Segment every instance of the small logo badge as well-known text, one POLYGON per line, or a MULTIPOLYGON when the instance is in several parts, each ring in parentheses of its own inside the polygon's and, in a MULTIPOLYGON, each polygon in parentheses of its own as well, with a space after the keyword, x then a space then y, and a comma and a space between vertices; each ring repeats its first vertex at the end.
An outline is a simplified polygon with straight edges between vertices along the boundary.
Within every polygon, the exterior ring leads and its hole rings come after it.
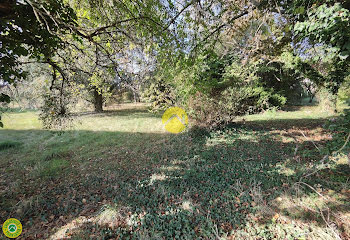
POLYGON ((11 218, 7 220, 3 223, 2 229, 4 234, 9 238, 17 238, 22 232, 22 225, 20 221, 14 218, 11 218))
POLYGON ((165 124, 165 128, 168 132, 175 133, 179 133, 185 130, 188 123, 188 117, 186 113, 182 108, 176 107, 171 107, 165 111, 162 117, 162 123, 165 124))

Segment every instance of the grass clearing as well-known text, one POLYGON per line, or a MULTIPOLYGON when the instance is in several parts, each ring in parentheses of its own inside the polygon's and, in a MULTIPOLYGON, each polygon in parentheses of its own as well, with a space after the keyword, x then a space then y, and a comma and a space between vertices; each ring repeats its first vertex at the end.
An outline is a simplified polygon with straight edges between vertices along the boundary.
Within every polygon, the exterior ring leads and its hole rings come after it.
POLYGON ((323 111, 317 106, 296 106, 292 107, 288 107, 286 111, 278 110, 268 110, 261 114, 249 115, 244 118, 248 121, 263 121, 272 120, 276 121, 280 120, 307 119, 322 119, 327 118, 332 116, 329 112, 323 111))
POLYGON ((213 239, 217 238, 232 239, 256 239, 256 235, 263 239, 333 239, 349 236, 350 191, 349 184, 350 170, 344 159, 334 159, 337 163, 312 176, 303 178, 318 162, 322 156, 314 147, 313 143, 323 146, 330 139, 329 134, 322 126, 329 116, 320 114, 312 107, 291 112, 278 112, 274 117, 261 115, 254 116, 229 128, 208 132, 196 129, 179 135, 165 133, 159 115, 154 115, 146 111, 144 106, 130 105, 104 113, 79 116, 80 123, 72 129, 59 133, 41 129, 35 112, 11 113, 4 116, 5 128, 0 130, 0 142, 14 142, 16 146, 0 150, 0 163, 1 167, 0 198, 1 222, 12 216, 20 219, 23 225, 22 239, 114 239, 118 236, 123 239, 129 238, 138 239, 213 239))

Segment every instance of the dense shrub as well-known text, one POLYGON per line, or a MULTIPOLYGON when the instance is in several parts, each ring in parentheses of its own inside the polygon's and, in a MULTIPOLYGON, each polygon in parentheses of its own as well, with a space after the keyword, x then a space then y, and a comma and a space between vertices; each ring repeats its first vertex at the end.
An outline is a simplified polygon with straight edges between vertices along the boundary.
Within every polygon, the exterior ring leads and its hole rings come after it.
POLYGON ((188 107, 192 116, 197 122, 197 124, 215 127, 222 124, 227 124, 231 122, 239 115, 251 114, 275 107, 281 106, 285 104, 287 98, 267 90, 262 87, 246 86, 240 87, 229 87, 220 93, 221 94, 214 97, 210 97, 199 92, 189 101, 188 107))
POLYGON ((179 65, 180 71, 173 69, 170 70, 168 75, 157 76, 163 81, 155 81, 144 93, 144 99, 152 103, 153 110, 164 109, 174 105, 185 107, 192 119, 196 121, 198 125, 213 127, 231 122, 236 116, 255 113, 272 108, 278 108, 282 106, 286 103, 286 98, 273 88, 264 84, 256 73, 259 68, 256 64, 249 64, 243 65, 240 59, 235 56, 229 54, 220 56, 213 52, 209 52, 199 57, 192 63, 189 59, 185 64, 179 65))
POLYGON ((175 91, 173 87, 168 84, 167 84, 162 81, 156 81, 158 82, 153 83, 147 88, 144 91, 142 95, 142 99, 147 102, 151 103, 151 111, 156 111, 163 110, 175 104, 175 91))
POLYGON ((317 92, 316 96, 318 100, 320 109, 323 111, 332 113, 336 111, 336 109, 337 95, 335 95, 332 93, 327 88, 323 87, 317 92))

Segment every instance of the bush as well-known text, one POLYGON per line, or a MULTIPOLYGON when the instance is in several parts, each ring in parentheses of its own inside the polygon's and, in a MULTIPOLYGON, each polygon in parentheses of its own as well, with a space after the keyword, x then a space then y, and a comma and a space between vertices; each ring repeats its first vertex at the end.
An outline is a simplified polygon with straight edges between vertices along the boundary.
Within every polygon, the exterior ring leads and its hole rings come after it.
POLYGON ((270 86, 266 86, 257 73, 258 65, 254 63, 243 65, 238 57, 231 54, 220 56, 211 50, 193 60, 184 60, 184 64, 179 64, 179 69, 169 69, 168 74, 159 73, 158 79, 164 79, 164 81, 155 81, 144 93, 144 97, 148 101, 152 103, 152 110, 159 110, 174 105, 183 106, 198 125, 210 127, 215 127, 232 122, 236 116, 255 113, 272 108, 278 108, 282 106, 286 103, 286 98, 270 86))
POLYGON ((175 100, 175 96, 176 96, 174 88, 170 85, 165 83, 162 81, 158 81, 154 83, 153 83, 147 88, 144 91, 142 95, 142 100, 146 101, 147 102, 152 103, 151 107, 151 111, 155 112, 160 110, 164 110, 169 107, 174 105, 176 101, 175 100))
POLYGON ((133 93, 131 91, 127 91, 122 93, 122 98, 123 102, 132 102, 133 100, 133 93))
POLYGON ((210 97, 199 92, 193 97, 192 97, 188 107, 191 114, 198 125, 216 127, 219 125, 225 125, 233 121, 236 117, 236 116, 260 112, 269 109, 283 106, 286 102, 286 98, 277 94, 273 93, 273 91, 268 91, 261 87, 245 86, 239 88, 235 87, 230 87, 226 89, 218 96, 210 97))
POLYGON ((316 96, 318 100, 320 109, 325 112, 328 112, 333 113, 336 111, 336 107, 337 95, 332 94, 329 89, 328 89, 324 87, 319 90, 316 96))

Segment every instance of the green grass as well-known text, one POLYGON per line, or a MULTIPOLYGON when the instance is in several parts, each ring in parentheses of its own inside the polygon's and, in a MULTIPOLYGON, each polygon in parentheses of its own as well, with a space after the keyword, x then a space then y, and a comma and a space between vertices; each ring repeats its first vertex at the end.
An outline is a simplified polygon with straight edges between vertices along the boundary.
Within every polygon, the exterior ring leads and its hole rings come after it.
POLYGON ((2 150, 6 150, 6 149, 18 147, 20 144, 19 142, 11 141, 2 141, 4 142, 0 142, 0 151, 2 150))
POLYGON ((279 120, 308 119, 322 119, 327 118, 333 116, 329 113, 324 111, 319 110, 317 106, 298 106, 294 107, 290 107, 289 111, 274 110, 270 110, 265 112, 261 114, 249 115, 244 118, 248 121, 256 121, 279 120))
POLYGON ((211 239, 220 238, 255 239, 258 235, 262 239, 333 239, 349 232, 346 216, 349 212, 348 193, 349 169, 342 158, 336 159, 337 163, 313 176, 302 178, 310 169, 317 166, 322 156, 313 146, 311 140, 321 146, 327 141, 328 133, 321 127, 330 116, 321 114, 313 107, 296 109, 291 112, 279 112, 247 117, 247 121, 237 123, 234 127, 208 132, 197 128, 176 136, 166 133, 161 123, 160 115, 153 115, 140 106, 129 106, 105 113, 83 115, 77 118, 78 124, 63 133, 43 130, 35 112, 9 113, 4 118, 5 128, 0 130, 0 146, 5 146, 0 152, 1 177, 0 214, 3 222, 10 217, 16 217, 22 221, 24 231, 22 237, 36 239, 61 239, 68 236, 74 239, 113 239, 118 236, 122 239, 211 239), (330 219, 338 224, 334 230, 322 217, 327 207, 331 213, 330 219), (307 140, 299 132, 306 134, 307 140), (313 189, 321 193, 322 198, 313 189))

